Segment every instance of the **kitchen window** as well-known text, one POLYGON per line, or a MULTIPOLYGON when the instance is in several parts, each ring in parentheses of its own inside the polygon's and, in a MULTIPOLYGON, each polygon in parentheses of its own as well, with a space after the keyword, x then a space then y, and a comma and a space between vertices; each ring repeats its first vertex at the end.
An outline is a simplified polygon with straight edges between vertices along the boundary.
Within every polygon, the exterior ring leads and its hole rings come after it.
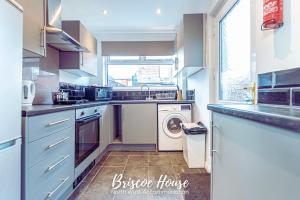
POLYGON ((249 90, 247 90, 251 82, 251 9, 249 0, 238 0, 219 22, 219 34, 220 32, 219 43, 220 46, 219 51, 220 58, 219 63, 219 99, 223 101, 246 102, 250 102, 252 98, 249 90))
POLYGON ((112 56, 104 58, 106 79, 106 85, 114 87, 139 87, 145 84, 154 87, 162 87, 175 86, 173 79, 174 73, 174 61, 173 57, 169 56, 161 56, 157 57, 146 56, 148 57, 142 56, 139 57, 135 56, 128 56, 130 57, 122 56, 112 56))

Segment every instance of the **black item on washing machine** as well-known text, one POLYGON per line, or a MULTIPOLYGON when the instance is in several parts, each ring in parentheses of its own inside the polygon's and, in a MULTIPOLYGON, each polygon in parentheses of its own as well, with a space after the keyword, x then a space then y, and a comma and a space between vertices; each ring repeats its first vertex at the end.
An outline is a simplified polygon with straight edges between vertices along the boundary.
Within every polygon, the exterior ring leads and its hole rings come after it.
POLYGON ((207 129, 203 124, 202 122, 197 122, 199 123, 182 123, 182 128, 185 134, 190 135, 196 135, 203 134, 207 134, 208 130, 207 129))

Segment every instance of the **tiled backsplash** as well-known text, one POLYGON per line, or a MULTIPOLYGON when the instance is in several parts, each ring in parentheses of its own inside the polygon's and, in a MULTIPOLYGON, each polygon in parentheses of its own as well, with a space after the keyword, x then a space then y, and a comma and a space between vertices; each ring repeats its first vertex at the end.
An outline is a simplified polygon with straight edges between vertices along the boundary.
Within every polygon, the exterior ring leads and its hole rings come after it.
MULTIPOLYGON (((123 91, 113 91, 113 100, 147 100, 145 99, 149 96, 149 92, 147 91, 129 91, 131 90, 126 91, 122 90, 123 91)), ((83 91, 86 86, 79 85, 61 82, 59 84, 59 88, 62 90, 66 90, 83 91)), ((150 96, 154 99, 156 99, 156 94, 161 94, 161 93, 165 94, 169 94, 170 93, 174 94, 174 100, 176 99, 176 95, 177 91, 175 90, 160 90, 154 91, 156 90, 151 90, 150 92, 150 96)), ((193 90, 187 90, 186 96, 187 100, 195 100, 195 91, 193 90)))
MULTIPOLYGON (((149 96, 149 92, 147 91, 113 91, 113 100, 144 100, 149 96)), ((171 93, 175 94, 175 98, 174 99, 176 98, 176 90, 161 90, 153 91, 154 90, 150 91, 150 96, 154 99, 156 99, 156 94, 159 93, 171 93)), ((188 101, 189 100, 194 100, 195 98, 195 91, 193 90, 188 90, 186 96, 188 101)))
POLYGON ((296 106, 300 106, 300 68, 294 68, 296 69, 285 70, 262 74, 258 74, 258 103, 266 104, 285 105, 296 106))
POLYGON ((34 81, 36 88, 36 94, 34 99, 33 104, 53 104, 52 96, 52 92, 58 91, 59 85, 59 77, 57 74, 45 71, 45 67, 41 67, 41 60, 38 58, 24 58, 23 61, 23 80, 30 80, 34 81))

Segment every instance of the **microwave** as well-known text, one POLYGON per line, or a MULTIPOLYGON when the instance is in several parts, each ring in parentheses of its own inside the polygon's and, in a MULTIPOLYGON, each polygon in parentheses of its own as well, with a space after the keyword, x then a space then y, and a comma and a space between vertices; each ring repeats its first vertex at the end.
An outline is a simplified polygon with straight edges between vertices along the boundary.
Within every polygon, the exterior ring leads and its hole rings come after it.
POLYGON ((112 87, 105 87, 92 86, 85 88, 85 98, 90 101, 107 101, 112 100, 112 87))

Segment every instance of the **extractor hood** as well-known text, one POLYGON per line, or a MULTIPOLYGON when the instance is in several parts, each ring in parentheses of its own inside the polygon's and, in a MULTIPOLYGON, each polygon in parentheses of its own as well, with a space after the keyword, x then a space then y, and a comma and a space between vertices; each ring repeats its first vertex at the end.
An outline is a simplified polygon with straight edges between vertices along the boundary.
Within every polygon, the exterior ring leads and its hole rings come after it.
POLYGON ((82 52, 90 52, 87 48, 83 46, 76 40, 64 31, 62 30, 62 26, 61 13, 62 9, 61 0, 46 0, 46 19, 47 25, 45 29, 46 29, 46 38, 47 44, 61 51, 82 52))

